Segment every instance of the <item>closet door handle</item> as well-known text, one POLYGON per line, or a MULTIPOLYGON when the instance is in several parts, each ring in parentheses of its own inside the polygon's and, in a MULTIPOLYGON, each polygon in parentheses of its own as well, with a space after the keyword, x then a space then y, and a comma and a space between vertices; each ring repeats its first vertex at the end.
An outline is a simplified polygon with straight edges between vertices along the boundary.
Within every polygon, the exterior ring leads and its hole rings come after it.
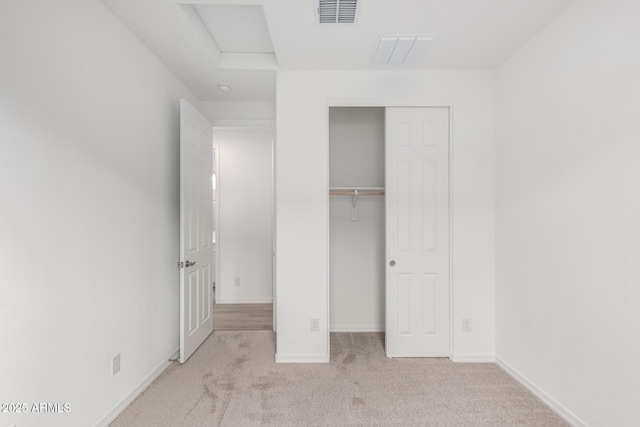
POLYGON ((391 260, 389 263, 390 268, 391 267, 394 267, 396 264, 395 260, 391 260))

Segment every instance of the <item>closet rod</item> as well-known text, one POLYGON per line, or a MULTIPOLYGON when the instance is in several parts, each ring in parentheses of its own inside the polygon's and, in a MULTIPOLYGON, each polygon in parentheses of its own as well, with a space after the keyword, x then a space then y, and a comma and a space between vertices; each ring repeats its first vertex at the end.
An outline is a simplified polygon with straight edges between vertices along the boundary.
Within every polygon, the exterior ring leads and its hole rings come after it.
POLYGON ((351 191, 356 190, 362 191, 360 190, 375 190, 379 191, 384 190, 384 187, 330 187, 330 190, 347 190, 351 191))
POLYGON ((368 195, 366 196, 375 195, 384 195, 385 193, 384 188, 372 187, 366 188, 332 187, 329 192, 330 195, 340 195, 351 196, 368 195))

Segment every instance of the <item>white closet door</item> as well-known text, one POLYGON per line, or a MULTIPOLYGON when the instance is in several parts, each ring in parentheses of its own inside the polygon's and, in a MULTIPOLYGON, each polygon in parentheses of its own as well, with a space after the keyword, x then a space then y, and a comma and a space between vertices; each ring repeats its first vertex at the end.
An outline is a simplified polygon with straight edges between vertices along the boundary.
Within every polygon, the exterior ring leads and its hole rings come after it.
POLYGON ((211 333, 213 329, 212 312, 212 269, 213 259, 212 236, 212 207, 211 203, 212 185, 212 124, 185 100, 181 100, 180 109, 181 114, 180 147, 180 306, 180 363, 184 363, 211 333))
POLYGON ((386 108, 386 224, 387 259, 386 276, 386 353, 388 357, 450 357, 449 276, 449 108, 386 108))

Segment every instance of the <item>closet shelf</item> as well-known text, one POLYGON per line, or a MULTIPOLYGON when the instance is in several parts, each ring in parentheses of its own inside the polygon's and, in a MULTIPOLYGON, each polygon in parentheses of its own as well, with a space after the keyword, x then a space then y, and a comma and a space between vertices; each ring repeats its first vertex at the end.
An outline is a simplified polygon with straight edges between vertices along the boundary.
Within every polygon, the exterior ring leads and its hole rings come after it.
POLYGON ((358 196, 376 196, 385 194, 384 188, 378 187, 362 187, 358 188, 348 187, 332 187, 328 190, 330 195, 358 196))

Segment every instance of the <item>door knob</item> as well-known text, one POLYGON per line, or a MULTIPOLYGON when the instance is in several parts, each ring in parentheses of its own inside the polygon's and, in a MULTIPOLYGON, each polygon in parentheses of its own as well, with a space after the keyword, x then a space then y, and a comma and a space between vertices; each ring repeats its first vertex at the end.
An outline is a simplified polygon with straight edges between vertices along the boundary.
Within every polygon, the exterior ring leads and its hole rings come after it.
POLYGON ((390 266, 393 267, 397 264, 396 263, 395 260, 391 260, 389 263, 390 266))
POLYGON ((185 263, 185 265, 187 268, 196 264, 196 261, 190 262, 192 261, 187 260, 185 263))

